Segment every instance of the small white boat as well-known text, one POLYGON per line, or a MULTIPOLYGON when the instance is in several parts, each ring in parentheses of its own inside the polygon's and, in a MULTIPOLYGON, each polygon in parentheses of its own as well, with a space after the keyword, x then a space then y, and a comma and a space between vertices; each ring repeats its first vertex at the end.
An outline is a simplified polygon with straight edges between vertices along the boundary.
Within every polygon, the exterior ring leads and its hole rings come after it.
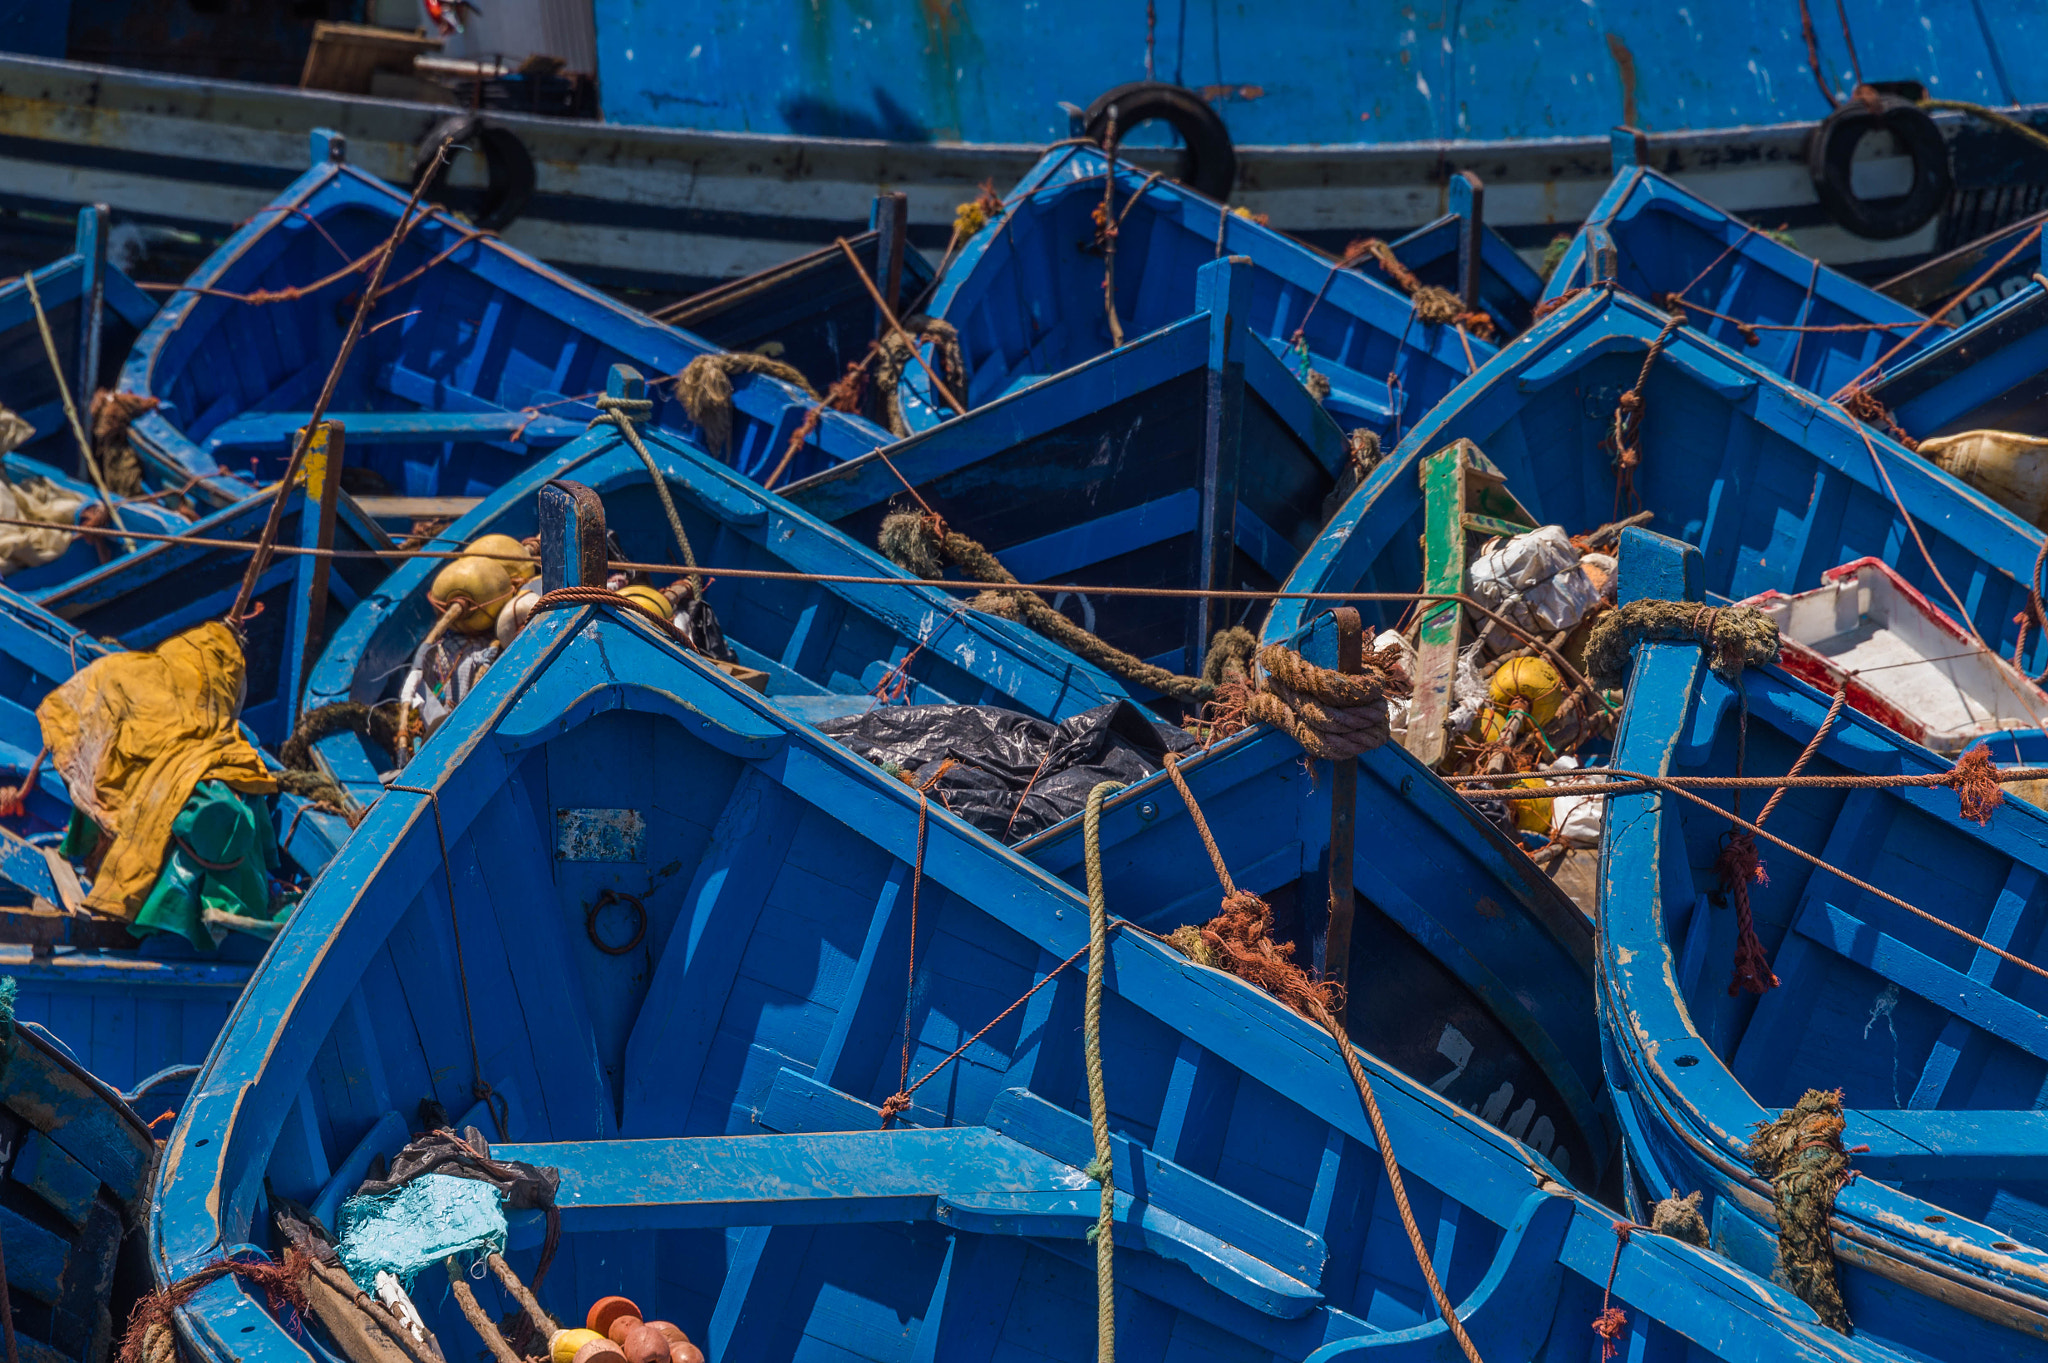
POLYGON ((1782 638, 1781 666, 1831 695, 1847 684, 1849 705, 1938 753, 1956 753, 1989 732, 2041 729, 2048 720, 2048 696, 2009 663, 1988 650, 1878 558, 1866 557, 1826 571, 1820 588, 1789 595, 1770 590, 1741 603, 1762 609, 1778 624, 1782 638))

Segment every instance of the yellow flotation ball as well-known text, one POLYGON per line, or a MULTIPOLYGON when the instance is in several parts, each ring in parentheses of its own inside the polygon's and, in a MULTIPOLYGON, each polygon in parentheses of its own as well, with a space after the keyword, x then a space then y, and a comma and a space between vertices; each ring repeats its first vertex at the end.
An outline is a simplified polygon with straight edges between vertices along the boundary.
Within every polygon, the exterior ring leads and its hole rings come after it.
MULTIPOLYGON (((1553 799, 1546 798, 1512 801, 1515 825, 1520 830, 1540 835, 1549 835, 1553 818, 1553 799)), ((1547 783, 1543 778, 1529 777, 1517 783, 1522 788, 1544 788, 1547 783)))
POLYGON ((494 557, 506 570, 509 578, 515 585, 524 583, 537 575, 540 566, 527 555, 526 549, 518 539, 502 533, 491 533, 479 537, 465 546, 466 553, 494 557))
POLYGON ((1493 705, 1504 711, 1515 709, 1517 701, 1539 727, 1549 724, 1556 714, 1565 696, 1565 689, 1557 670, 1549 661, 1536 657, 1519 657, 1505 662, 1491 677, 1489 692, 1493 705))
POLYGON ((589 1343, 603 1341, 607 1338, 594 1330, 582 1328, 556 1330, 550 1340, 550 1353, 551 1363, 570 1363, 580 1348, 589 1343))
POLYGON ((620 594, 630 600, 645 613, 659 622, 666 623, 671 620, 674 610, 663 593, 653 587, 641 584, 633 584, 622 589, 620 594))
POLYGON ((499 609, 513 593, 514 585, 504 565, 497 560, 466 555, 447 563, 435 577, 428 597, 438 614, 460 599, 474 608, 459 617, 452 628, 464 634, 482 634, 494 631, 499 609))

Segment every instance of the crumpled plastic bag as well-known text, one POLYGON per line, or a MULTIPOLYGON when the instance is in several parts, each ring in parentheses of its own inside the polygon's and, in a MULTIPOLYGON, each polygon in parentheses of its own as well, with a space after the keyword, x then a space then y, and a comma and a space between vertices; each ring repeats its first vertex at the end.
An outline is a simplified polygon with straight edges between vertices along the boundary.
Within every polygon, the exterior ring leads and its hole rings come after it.
MULTIPOLYGON (((1570 847, 1591 849, 1599 845, 1606 802, 1595 795, 1553 797, 1551 835, 1570 847)), ((1578 757, 1567 755, 1558 758, 1543 770, 1552 774, 1552 783, 1571 784, 1582 769, 1578 757)))
POLYGON ((227 624, 209 620, 166 641, 153 650, 114 653, 94 661, 44 698, 36 711, 45 743, 75 805, 103 832, 108 844, 85 903, 93 911, 132 919, 159 876, 178 817, 201 780, 216 780, 243 794, 273 794, 277 787, 256 749, 241 736, 237 724, 245 688, 245 661, 227 624))
POLYGON ((1470 567, 1471 595, 1518 626, 1532 632, 1553 633, 1575 627, 1600 600, 1604 586, 1583 569, 1580 553, 1560 526, 1548 525, 1498 544, 1475 559, 1470 567))
MULTIPOLYGON (((1416 652, 1406 637, 1396 630, 1386 630, 1376 636, 1369 651, 1375 653, 1390 647, 1398 651, 1402 673, 1411 678, 1416 675, 1416 652)), ((1389 695, 1386 700, 1390 739, 1395 745, 1404 745, 1408 720, 1412 706, 1412 696, 1406 695, 1397 696, 1389 695)))
POLYGON ((901 772, 917 786, 937 776, 928 793, 975 827, 1005 843, 1019 843, 1082 809, 1093 786, 1109 779, 1129 785, 1159 771, 1168 752, 1186 752, 1200 745, 1186 731, 1151 720, 1131 702, 1121 700, 1074 715, 1058 725, 1027 714, 989 706, 955 705, 888 706, 819 724, 823 732, 880 766, 901 772), (954 764, 938 775, 938 768, 949 759, 954 764))
POLYGON ((43 477, 28 477, 16 483, 0 473, 0 519, 46 521, 48 528, 0 524, 0 575, 53 562, 68 549, 76 536, 63 527, 72 527, 85 500, 43 477))

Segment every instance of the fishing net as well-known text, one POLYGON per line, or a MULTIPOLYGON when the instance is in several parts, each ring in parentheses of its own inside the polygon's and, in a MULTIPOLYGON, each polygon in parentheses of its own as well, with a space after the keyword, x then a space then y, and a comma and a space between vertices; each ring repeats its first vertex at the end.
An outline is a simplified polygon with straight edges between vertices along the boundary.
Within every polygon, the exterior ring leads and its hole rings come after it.
POLYGON ((340 1237, 337 1250, 342 1266, 363 1291, 374 1292, 379 1272, 393 1273, 410 1293, 416 1274, 453 1256, 503 1251, 509 1230, 503 1207, 504 1196, 496 1185, 480 1179, 427 1173, 388 1193, 352 1197, 340 1208, 340 1237))

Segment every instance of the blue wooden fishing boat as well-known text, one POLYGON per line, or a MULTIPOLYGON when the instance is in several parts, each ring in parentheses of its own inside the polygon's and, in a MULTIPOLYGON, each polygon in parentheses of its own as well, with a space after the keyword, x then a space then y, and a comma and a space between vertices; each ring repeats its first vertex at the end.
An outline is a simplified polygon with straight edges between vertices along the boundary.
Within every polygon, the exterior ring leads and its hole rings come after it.
MULTIPOLYGON (((1019 581, 1119 586, 1270 588, 1282 581, 1311 542, 1342 487, 1356 482, 1345 430, 1256 329, 1261 272, 1247 257, 1231 257, 1198 266, 1192 312, 1049 378, 1027 383, 965 414, 792 485, 788 500, 865 544, 875 544, 884 518, 906 506, 931 508, 948 526, 986 546, 1019 581)), ((1213 634, 1243 617, 1242 603, 1078 593, 1054 595, 1070 619, 1130 654, 1186 674, 1198 674, 1213 634)))
MULTIPOLYGON (((716 348, 613 301, 438 210, 430 210, 404 235, 328 413, 350 431, 351 490, 424 497, 481 496, 585 430, 610 364, 625 361, 667 378, 716 348)), ((232 504, 277 477, 327 375, 378 252, 398 225, 408 196, 345 162, 338 135, 313 136, 313 166, 214 254, 165 305, 138 341, 121 375, 122 388, 162 403, 132 427, 135 446, 164 485, 193 487, 218 505, 232 504)), ((734 375, 723 457, 742 472, 764 478, 777 469, 812 405, 799 390, 765 374, 734 375)), ((782 474, 809 472, 879 443, 880 436, 859 419, 828 412, 782 474)), ((702 433, 669 385, 652 391, 656 424, 702 433)))
MULTIPOLYGON (((1118 159, 1108 195, 1109 160, 1099 148, 1081 144, 1049 152, 1003 199, 1003 209, 959 249, 927 311, 957 331, 967 375, 961 398, 971 409, 1055 375, 1203 310, 1199 269, 1226 256, 1248 257, 1252 274, 1241 314, 1245 325, 1306 379, 1312 369, 1331 385, 1326 407, 1348 429, 1367 426, 1389 445, 1494 349, 1449 324, 1425 325, 1401 294, 1205 197, 1118 159), (1094 216, 1105 204, 1117 223, 1112 252, 1094 216), (1113 271, 1114 324, 1104 277, 1113 271)), ((912 429, 927 428, 953 414, 935 393, 923 366, 909 365, 898 388, 904 422, 912 429)))
MULTIPOLYGON (((995 704, 1057 721, 1128 694, 1122 684, 1018 624, 974 611, 942 590, 918 585, 898 568, 716 462, 679 434, 649 427, 641 435, 665 482, 695 556, 712 567, 904 579, 876 584, 761 580, 715 573, 704 595, 737 662, 764 675, 765 694, 787 711, 810 721, 855 714, 885 702, 995 704)), ((552 480, 570 478, 594 491, 628 562, 675 563, 681 553, 645 464, 614 425, 598 426, 550 459, 522 471, 433 542, 451 550, 491 533, 523 539, 538 532, 537 494, 552 480)), ((428 597, 443 561, 417 558, 402 565, 349 615, 310 674, 304 707, 308 710, 341 702, 396 703, 406 672, 440 615, 428 597)), ((362 803, 375 800, 394 757, 355 728, 319 740, 319 759, 362 803)), ((619 366, 608 380, 615 395, 630 397, 644 391, 639 375, 619 366)), ((592 581, 604 582, 602 565, 592 564, 592 581)))
MULTIPOLYGON (((32 272, 34 296, 22 277, 0 284, 0 406, 28 424, 33 434, 18 441, 0 431, 0 465, 8 482, 18 486, 41 478, 81 510, 101 500, 81 464, 79 446, 64 409, 63 396, 68 390, 82 423, 89 423, 92 394, 114 384, 129 347, 156 312, 156 305, 108 256, 108 220, 103 205, 80 210, 73 251, 32 272), (64 371, 53 371, 36 315, 39 305, 64 371)), ((49 561, 31 565, 10 556, 3 571, 9 586, 22 592, 64 581, 103 561, 95 541, 79 536, 49 561)), ((155 533, 178 533, 190 520, 175 507, 122 499, 118 519, 124 528, 155 533)), ((0 536, 14 536, 19 527, 0 527, 0 536)))
MULTIPOLYGON (((120 922, 79 913, 80 869, 57 850, 74 809, 62 776, 45 763, 26 799, 24 814, 0 818, 0 972, 18 982, 15 1016, 46 1028, 80 1064, 107 1083, 159 1102, 173 1101, 217 1035, 263 952, 264 941, 232 932, 215 952, 201 953, 176 933, 159 932, 137 942, 120 922)), ((26 599, 0 586, 0 784, 20 788, 44 746, 35 708, 52 689, 113 649, 26 599)), ((349 834, 347 822, 295 794, 279 794, 272 810, 281 853, 306 878, 318 872, 349 834)))
MULTIPOLYGON (((1880 558, 1935 605, 2010 657, 2041 534, 2002 506, 1738 353, 1683 328, 1670 335, 1649 367, 1638 433, 1640 462, 1623 482, 1611 446, 1621 395, 1634 389, 1667 316, 1626 294, 1593 291, 1561 306, 1434 410, 1337 513, 1287 584, 1290 591, 1415 591, 1422 579, 1420 460, 1462 438, 1477 444, 1532 515, 1577 533, 1647 510, 1651 527, 1702 548, 1708 593, 1736 601, 1772 588, 1787 593, 1818 586, 1824 571, 1869 555, 1880 558)), ((1283 640, 1302 627, 1303 604, 1280 600, 1266 624, 1268 639, 1283 640)), ((1365 615, 1393 626, 1402 604, 1361 603, 1365 615)), ((2024 666, 2037 672, 2048 656, 2037 631, 2028 640, 2024 666)))
MULTIPOLYGON (((1767 874, 1719 876, 1731 835, 1728 790, 1617 795, 1603 842, 1602 996, 1612 1085, 1623 1116, 1636 1179, 1654 1195, 1671 1186, 1704 1189, 1715 1249, 1754 1271, 1771 1271, 1782 1219, 1747 1150, 1753 1126, 1796 1104, 1807 1089, 1839 1090, 1852 1178, 1834 1194, 1826 1231, 1849 1321, 1858 1336, 1922 1358, 2022 1356, 2048 1338, 2048 1206, 2037 1171, 2043 1147, 2044 1003, 2041 888, 2048 865, 2048 813, 2010 799, 1982 826, 1963 817, 1952 789, 1883 787, 1788 789, 1754 843, 1767 874), (1757 994, 1728 982, 1744 903, 1778 985, 1757 994)), ((1744 669, 1732 684, 1712 672, 1693 643, 1646 643, 1638 650, 1614 757, 1617 770, 1669 777, 1784 774, 1809 751, 1806 775, 1845 778, 1940 775, 1946 763, 1851 710, 1826 727, 1830 698, 1772 667, 1744 669)), ((1623 545, 1622 596, 1702 599, 1703 566, 1697 550, 1633 531, 1623 545)), ((1767 792, 1753 791, 1741 807, 1754 820, 1767 792)))
POLYGON ((2041 407, 2048 394, 2048 291, 2040 284, 2038 251, 2031 262, 2034 274, 1997 303, 1926 348, 1888 366, 1867 385, 1871 394, 1912 438, 1923 439, 1985 428, 2038 436, 2048 429, 2041 407))
MULTIPOLYGON (((1454 1351, 1390 1205, 1388 1163, 1399 1169, 1447 1292, 1484 1358, 1592 1358, 1609 1273, 1626 1356, 1875 1358, 1856 1341, 1829 1334, 1790 1295, 1674 1239, 1638 1232, 1618 1247, 1611 1212, 1569 1191, 1534 1153, 1374 1059, 1365 1060, 1397 1162, 1386 1161, 1329 1035, 1272 998, 1129 927, 1108 932, 1091 967, 1087 901, 878 770, 676 649, 649 620, 581 604, 541 613, 422 752, 317 886, 259 974, 173 1132, 149 1222, 157 1279, 170 1284, 227 1255, 282 1254, 274 1210, 325 1222, 422 1119, 475 1127, 495 1158, 558 1170, 559 1239, 537 1297, 567 1323, 600 1294, 630 1294, 719 1358, 1093 1358, 1095 1185, 1083 1031, 1102 1055, 1113 1202, 1115 1327, 1122 1357, 1443 1357, 1454 1351), (928 1076, 887 1130, 879 1104, 928 1076), (1083 991, 1100 984, 1100 1027, 1084 1027, 1083 991)), ((198 1359, 265 1363, 333 1352, 319 1324, 273 1314, 263 1291, 230 1275, 197 1288, 176 1315, 181 1341, 198 1359)), ((472 1348, 435 1263, 412 1300, 447 1350, 472 1348)), ((547 1214, 509 1213, 509 1264, 534 1283, 547 1214)), ((491 1316, 509 1304, 492 1278, 470 1284, 491 1316)))
MULTIPOLYGON (((1599 1188, 1615 1150, 1616 1132, 1603 1090, 1592 996, 1593 941, 1590 921, 1525 854, 1400 745, 1389 742, 1357 758, 1349 883, 1354 904, 1349 933, 1347 1028, 1359 1045, 1529 1145, 1582 1187, 1599 1188)), ((1299 943, 1305 966, 1329 967, 1333 775, 1283 732, 1259 726, 1177 761, 1239 888, 1259 895, 1274 908, 1276 938, 1299 943)), ((1118 911, 1149 931, 1164 933, 1213 911, 1217 883, 1195 823, 1167 772, 1117 791, 1102 807, 1102 879, 1118 911)), ((1085 891, 1083 829, 1074 816, 1016 847, 1021 854, 1085 891)), ((1312 660, 1333 649, 1326 618, 1301 650, 1312 660)))
POLYGON ((8 1158, 0 1189, 0 1238, 5 1244, 5 1284, 11 1316, 7 1335, 20 1359, 88 1363, 105 1358, 134 1301, 142 1240, 141 1222, 156 1164, 157 1144, 143 1120, 113 1091, 31 1024, 5 1015, 8 999, 0 995, 0 1136, 8 1158))
POLYGON ((1757 364, 1825 397, 1869 374, 1880 361, 1896 361, 1939 339, 1941 327, 1924 327, 1925 316, 1778 241, 1760 225, 1716 207, 1654 168, 1627 160, 1630 137, 1617 133, 1617 176, 1564 253, 1543 294, 1546 303, 1586 287, 1620 287, 1662 308, 1674 297, 1683 303, 1686 323, 1757 364))

